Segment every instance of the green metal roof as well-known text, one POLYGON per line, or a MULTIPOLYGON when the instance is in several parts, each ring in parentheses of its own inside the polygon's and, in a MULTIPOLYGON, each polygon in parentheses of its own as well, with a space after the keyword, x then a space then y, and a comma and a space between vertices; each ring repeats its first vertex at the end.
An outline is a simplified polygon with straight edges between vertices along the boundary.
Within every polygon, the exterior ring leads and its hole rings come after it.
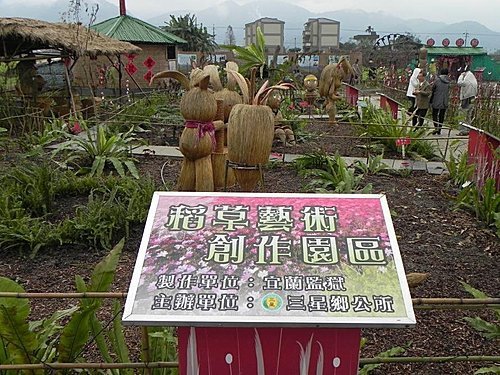
POLYGON ((127 15, 124 15, 109 19, 94 25, 91 27, 97 32, 122 41, 150 43, 169 44, 182 44, 187 43, 185 40, 161 29, 138 19, 127 15))
POLYGON ((454 56, 467 56, 482 55, 486 55, 487 53, 483 48, 479 47, 426 47, 427 49, 428 55, 454 56))

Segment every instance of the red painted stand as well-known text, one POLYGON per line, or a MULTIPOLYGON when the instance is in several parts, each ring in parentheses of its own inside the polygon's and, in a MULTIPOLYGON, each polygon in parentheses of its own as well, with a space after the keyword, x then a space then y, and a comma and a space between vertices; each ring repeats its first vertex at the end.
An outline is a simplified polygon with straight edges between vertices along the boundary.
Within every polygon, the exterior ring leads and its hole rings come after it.
POLYGON ((359 96, 359 91, 356 87, 346 84, 345 85, 345 94, 347 103, 351 106, 352 106, 356 107, 358 102, 359 96))
POLYGON ((313 375, 320 374, 353 375, 358 374, 360 338, 360 329, 311 328, 208 328, 180 327, 178 331, 179 347, 179 366, 181 375, 206 375, 210 374, 225 375, 256 375, 273 374, 279 375, 304 374, 313 375), (195 372, 198 367, 200 372, 195 372))
POLYGON ((384 95, 385 94, 380 94, 380 108, 385 109, 389 108, 391 112, 394 119, 397 119, 399 107, 399 103, 389 97, 384 95))
POLYGON ((495 150, 500 147, 500 139, 493 136, 478 129, 471 127, 469 132, 468 149, 468 163, 476 165, 475 172, 475 177, 478 185, 482 186, 487 178, 494 178, 496 181, 496 188, 498 192, 500 189, 500 160, 495 157, 495 150))

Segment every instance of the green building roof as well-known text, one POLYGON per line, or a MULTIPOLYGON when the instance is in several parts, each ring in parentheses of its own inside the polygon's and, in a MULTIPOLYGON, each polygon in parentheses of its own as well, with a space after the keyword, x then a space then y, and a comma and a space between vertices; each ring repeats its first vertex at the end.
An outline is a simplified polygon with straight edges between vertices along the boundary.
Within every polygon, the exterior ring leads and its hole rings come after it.
POLYGON ((483 48, 479 47, 426 47, 427 49, 428 55, 452 56, 467 56, 486 55, 487 53, 483 48))
POLYGON ((116 39, 133 43, 135 42, 165 44, 182 44, 187 43, 185 40, 161 29, 138 19, 127 15, 124 15, 109 19, 94 25, 91 27, 97 32, 116 39))

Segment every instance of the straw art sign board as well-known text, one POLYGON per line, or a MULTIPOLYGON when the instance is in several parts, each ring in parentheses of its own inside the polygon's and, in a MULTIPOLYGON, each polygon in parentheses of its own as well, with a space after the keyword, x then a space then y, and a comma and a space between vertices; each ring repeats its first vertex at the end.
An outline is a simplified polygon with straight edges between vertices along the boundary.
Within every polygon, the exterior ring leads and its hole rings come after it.
POLYGON ((259 194, 231 193, 157 192, 153 198, 129 291, 123 317, 125 323, 147 325, 205 326, 346 327, 407 327, 415 324, 411 300, 387 202, 384 195, 259 194))

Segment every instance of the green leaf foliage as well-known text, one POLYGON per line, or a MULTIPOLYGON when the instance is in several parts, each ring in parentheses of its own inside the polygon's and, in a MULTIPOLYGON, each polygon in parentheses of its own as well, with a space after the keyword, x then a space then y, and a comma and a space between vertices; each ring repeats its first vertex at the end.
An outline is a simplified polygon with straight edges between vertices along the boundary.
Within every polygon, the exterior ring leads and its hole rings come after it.
MULTIPOLYGON (((5 361, 11 363, 37 363, 40 361, 34 356, 39 344, 34 333, 30 331, 27 319, 30 313, 30 308, 29 301, 26 299, 0 297, 0 335, 2 348, 0 356, 5 357, 5 361)), ((5 277, 0 277, 0 291, 5 292, 24 293, 24 289, 17 283, 5 277)))
POLYGON ((363 175, 355 175, 355 171, 347 166, 344 160, 338 154, 333 157, 327 155, 315 154, 310 157, 307 155, 296 160, 296 166, 299 170, 300 174, 305 177, 311 178, 310 182, 304 187, 308 190, 313 190, 317 192, 324 193, 332 192, 335 193, 367 193, 371 192, 372 186, 369 184, 363 187, 361 185, 363 175), (319 168, 308 169, 308 166, 313 166, 318 164, 319 168))
MULTIPOLYGON (((130 362, 129 353, 124 334, 123 326, 121 321, 122 313, 121 315, 122 308, 120 302, 117 300, 113 300, 113 314, 114 318, 113 320, 111 332, 109 333, 110 341, 118 358, 119 362, 124 363, 130 362)), ((122 370, 121 374, 122 373, 128 375, 128 374, 132 375, 134 370, 122 370)))
MULTIPOLYGON (((175 327, 147 327, 151 350, 150 353, 150 361, 177 361, 178 357, 177 353, 178 349, 178 341, 175 327)), ((173 369, 153 369, 153 375, 178 375, 178 369, 171 368, 173 369)))
POLYGON ((371 144, 382 144, 387 151, 398 152, 403 152, 396 144, 396 139, 409 137, 412 143, 406 147, 406 153, 414 158, 419 158, 431 159, 435 157, 436 150, 433 144, 421 138, 427 134, 428 129, 415 128, 408 124, 407 117, 403 114, 403 119, 393 119, 391 112, 378 108, 369 103, 363 113, 363 119, 362 123, 354 123, 360 136, 369 137, 371 144))
MULTIPOLYGON (((60 144, 54 151, 53 156, 63 152, 67 153, 65 161, 68 164, 78 161, 83 164, 80 169, 81 173, 88 173, 92 176, 101 176, 104 172, 106 167, 113 167, 116 172, 122 177, 126 176, 124 166, 134 164, 136 160, 131 155, 131 150, 141 144, 133 135, 134 129, 132 126, 126 133, 114 133, 110 128, 103 125, 96 125, 95 128, 87 129, 86 133, 86 137, 78 136, 74 136, 69 140, 60 144)), ((138 174, 128 166, 129 170, 135 178, 139 178, 138 174)))
POLYGON ((90 320, 95 311, 95 306, 89 306, 75 313, 67 325, 63 329, 58 347, 58 354, 59 352, 58 362, 65 363, 77 362, 89 337, 90 327, 90 320))
POLYGON ((500 366, 492 366, 490 367, 484 367, 474 372, 474 375, 479 374, 494 374, 499 375, 500 373, 500 366))
POLYGON ((245 47, 235 46, 226 46, 226 48, 231 48, 237 59, 243 63, 239 66, 241 74, 246 74, 247 71, 252 68, 259 68, 264 66, 267 62, 266 58, 265 45, 265 39, 260 27, 257 27, 256 36, 256 43, 253 43, 245 47))
MULTIPOLYGON (((406 348, 397 346, 397 347, 390 348, 389 350, 380 353, 375 356, 377 357, 386 358, 391 357, 395 357, 402 354, 406 352, 406 348)), ((381 364, 367 364, 369 365, 365 365, 359 370, 358 375, 367 375, 371 373, 371 372, 383 365, 381 364)))
POLYGON ((108 291, 114 279, 115 274, 117 265, 124 245, 125 240, 121 239, 120 241, 111 251, 94 269, 91 276, 90 283, 87 288, 87 291, 92 292, 103 292, 108 291))
POLYGON ((474 212, 477 218, 483 221, 488 225, 496 225, 498 230, 497 220, 497 216, 500 211, 500 192, 496 192, 496 180, 493 178, 487 178, 482 187, 478 187, 476 184, 472 184, 464 188, 457 197, 457 206, 468 209, 474 212))
POLYGON ((490 323, 479 317, 464 317, 463 319, 468 322, 470 326, 474 328, 477 331, 483 336, 489 339, 500 339, 500 325, 496 324, 490 323))
MULTIPOLYGON (((500 339, 500 325, 497 323, 490 323, 479 317, 464 317, 463 319, 468 322, 470 326, 476 330, 483 336, 490 339, 500 339)), ((488 295, 481 291, 464 282, 461 282, 464 290, 471 294, 474 298, 485 299, 490 298, 488 295)), ((500 319, 500 309, 496 308, 495 307, 494 311, 498 319, 500 319)))

